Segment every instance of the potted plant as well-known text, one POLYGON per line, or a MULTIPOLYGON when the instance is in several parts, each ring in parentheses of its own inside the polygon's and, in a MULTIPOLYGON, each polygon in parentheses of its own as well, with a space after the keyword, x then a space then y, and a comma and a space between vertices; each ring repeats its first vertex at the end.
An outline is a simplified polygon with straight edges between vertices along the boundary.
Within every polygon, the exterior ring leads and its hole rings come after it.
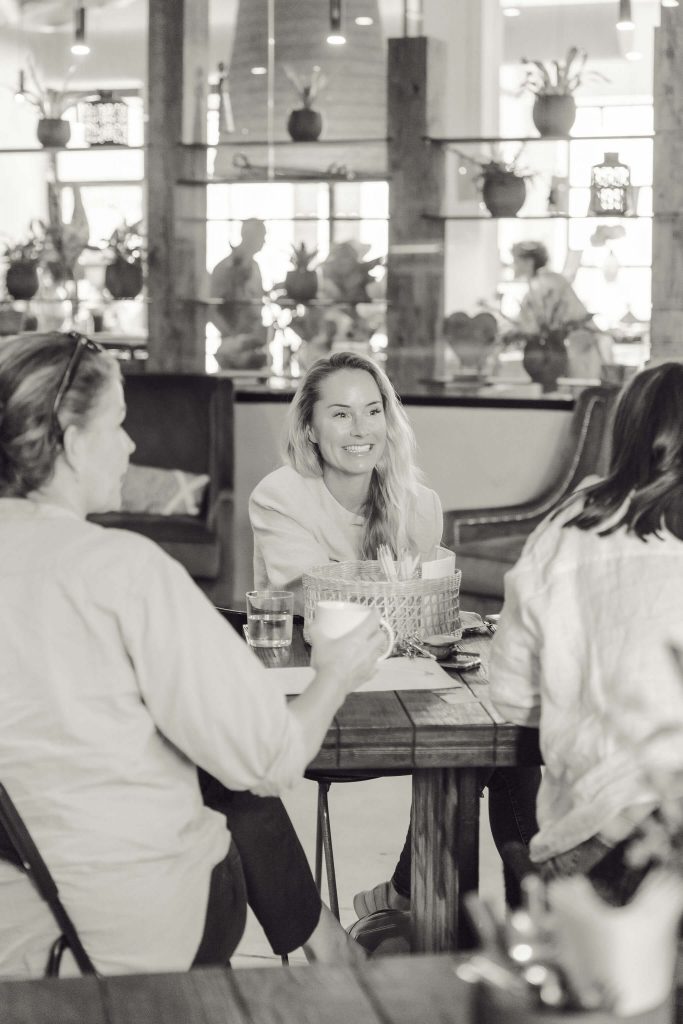
POLYGON ((464 161, 478 168, 475 181, 481 191, 483 202, 493 217, 514 217, 524 204, 526 197, 526 180, 534 175, 530 172, 522 169, 518 161, 524 147, 522 146, 512 158, 506 158, 500 150, 493 148, 490 159, 473 157, 458 150, 454 150, 464 161))
POLYGON ((2 254, 8 265, 5 279, 7 292, 15 299, 27 300, 35 295, 39 287, 38 266, 44 250, 45 242, 44 236, 32 223, 26 238, 20 242, 4 244, 2 254))
POLYGON ((297 302, 306 302, 315 298, 318 290, 318 280, 316 272, 308 266, 317 254, 317 250, 308 251, 303 241, 299 246, 292 246, 293 255, 292 260, 294 269, 288 271, 285 278, 285 290, 288 298, 297 302))
POLYGON ((300 99, 302 106, 291 111, 287 124, 287 129, 293 141, 314 141, 318 139, 322 130, 322 117, 320 113, 312 108, 313 101, 328 82, 319 65, 315 65, 309 75, 300 74, 291 67, 285 64, 284 70, 300 99))
POLYGON ((24 72, 20 72, 19 87, 16 92, 16 96, 33 106, 40 115, 37 127, 38 141, 45 147, 57 147, 64 146, 68 143, 71 133, 70 123, 63 119, 63 114, 81 98, 81 93, 66 90, 68 83, 76 65, 70 66, 60 89, 47 88, 41 81, 33 62, 29 59, 27 63, 29 85, 26 89, 24 72))
POLYGON ((143 287, 143 267, 144 245, 141 229, 141 221, 130 225, 125 222, 114 231, 107 241, 106 249, 110 252, 112 258, 105 270, 105 285, 113 299, 134 299, 143 287))
POLYGON ((604 75, 596 71, 585 72, 584 67, 587 57, 586 51, 577 47, 570 47, 564 60, 545 63, 539 60, 522 59, 522 63, 526 66, 526 76, 521 88, 529 90, 535 97, 532 113, 534 124, 542 137, 555 136, 567 136, 574 122, 576 114, 576 105, 573 93, 585 77, 607 81, 604 75))

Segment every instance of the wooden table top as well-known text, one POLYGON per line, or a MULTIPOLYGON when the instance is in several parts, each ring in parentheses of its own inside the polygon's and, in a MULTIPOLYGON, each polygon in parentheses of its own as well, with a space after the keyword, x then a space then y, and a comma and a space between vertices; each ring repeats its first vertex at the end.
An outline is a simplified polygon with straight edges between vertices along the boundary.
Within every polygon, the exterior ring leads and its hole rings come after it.
MULTIPOLYGON (((488 696, 487 668, 491 641, 489 637, 479 636, 462 641, 461 650, 478 652, 482 660, 482 668, 464 673, 445 668, 456 685, 447 691, 415 691, 354 693, 349 695, 337 714, 311 767, 318 770, 361 770, 384 769, 409 771, 416 768, 540 764, 537 730, 521 728, 505 722, 494 708, 488 696)), ((295 623, 292 646, 280 649, 255 649, 261 660, 269 666, 297 666, 310 664, 310 649, 304 642, 300 623, 295 623)))
POLYGON ((454 958, 449 956, 407 957, 384 958, 356 968, 315 965, 285 968, 273 967, 241 969, 205 968, 182 973, 101 978, 86 978, 0 983, 0 1021, 4 1024, 349 1024, 473 1024, 474 987, 460 980, 454 972, 454 958))

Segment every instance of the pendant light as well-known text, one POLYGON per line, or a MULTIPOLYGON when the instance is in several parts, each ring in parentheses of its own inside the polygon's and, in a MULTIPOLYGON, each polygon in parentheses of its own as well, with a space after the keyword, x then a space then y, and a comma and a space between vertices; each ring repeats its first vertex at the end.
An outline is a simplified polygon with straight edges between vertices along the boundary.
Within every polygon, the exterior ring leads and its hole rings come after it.
POLYGON ((635 26, 632 15, 631 0, 619 0, 619 10, 616 28, 620 31, 624 31, 633 30, 635 26))
POLYGON ((78 56, 84 56, 90 54, 90 48, 86 39, 86 13, 84 5, 78 5, 75 9, 74 32, 74 38, 71 47, 71 54, 78 56))
POLYGON ((329 45, 344 45, 347 41, 342 29, 342 0, 330 0, 330 31, 326 40, 329 45))

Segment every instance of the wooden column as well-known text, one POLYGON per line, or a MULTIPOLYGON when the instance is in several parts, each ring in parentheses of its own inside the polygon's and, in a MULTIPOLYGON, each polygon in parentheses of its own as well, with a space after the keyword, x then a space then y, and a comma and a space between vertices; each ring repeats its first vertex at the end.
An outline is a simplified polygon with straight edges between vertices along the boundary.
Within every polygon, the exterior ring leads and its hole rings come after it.
POLYGON ((181 181, 199 181, 206 176, 206 112, 208 33, 208 0, 149 0, 148 64, 147 211, 148 235, 149 369, 171 371, 203 371, 205 367, 205 307, 195 300, 207 293, 205 264, 206 242, 206 191, 202 184, 177 184, 181 181), (181 149, 180 142, 197 144, 191 148, 181 149))
POLYGON ((389 252, 387 278, 388 371, 398 385, 425 374, 431 367, 433 348, 442 316, 443 298, 444 222, 424 215, 441 211, 443 172, 443 151, 424 142, 436 115, 436 102, 443 93, 443 75, 446 47, 442 41, 420 37, 389 39, 388 66, 388 112, 390 194, 389 209, 389 252))
POLYGON ((654 206, 652 268, 652 286, 651 361, 656 363, 668 360, 683 360, 683 37, 683 7, 662 8, 661 25, 655 32, 654 87, 654 143, 653 198, 654 206))

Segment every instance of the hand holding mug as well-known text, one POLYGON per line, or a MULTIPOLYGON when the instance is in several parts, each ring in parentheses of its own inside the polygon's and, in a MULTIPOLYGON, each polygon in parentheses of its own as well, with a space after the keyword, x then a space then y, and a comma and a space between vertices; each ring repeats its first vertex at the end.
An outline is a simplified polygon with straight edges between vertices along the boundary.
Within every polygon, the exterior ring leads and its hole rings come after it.
POLYGON ((386 620, 380 619, 375 608, 355 603, 338 601, 320 601, 316 607, 316 616, 311 629, 313 644, 311 663, 319 671, 331 670, 337 676, 342 672, 345 678, 346 692, 350 692, 373 676, 379 663, 391 654, 395 638, 394 631, 386 620))

